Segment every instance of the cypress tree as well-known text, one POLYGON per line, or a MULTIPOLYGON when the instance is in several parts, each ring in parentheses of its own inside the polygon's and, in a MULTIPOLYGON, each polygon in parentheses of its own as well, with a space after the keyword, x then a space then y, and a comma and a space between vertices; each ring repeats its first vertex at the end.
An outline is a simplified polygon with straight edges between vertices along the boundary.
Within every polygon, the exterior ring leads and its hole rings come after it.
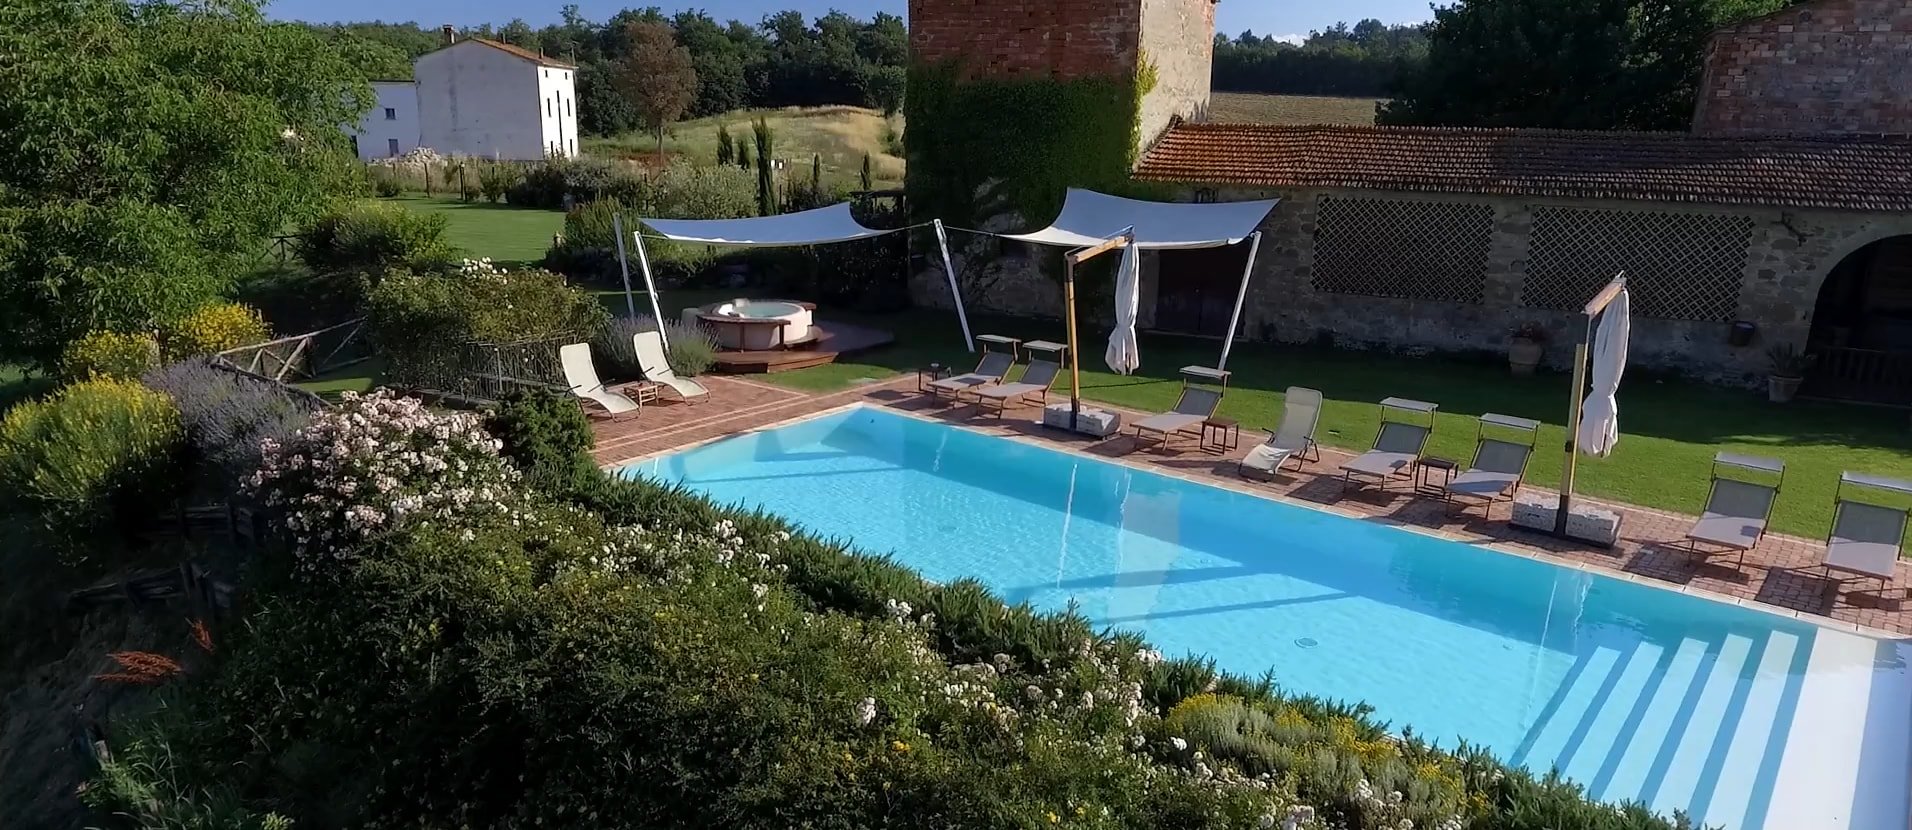
POLYGON ((725 166, 735 163, 735 154, 736 148, 727 126, 720 125, 720 129, 716 139, 718 143, 716 160, 718 165, 725 166))
POLYGON ((757 153, 758 191, 758 204, 760 215, 766 216, 778 214, 779 210, 775 183, 772 168, 772 162, 774 149, 772 132, 765 119, 759 118, 753 129, 757 153))
POLYGON ((867 193, 874 190, 873 177, 872 156, 866 152, 862 160, 859 183, 862 190, 867 193))

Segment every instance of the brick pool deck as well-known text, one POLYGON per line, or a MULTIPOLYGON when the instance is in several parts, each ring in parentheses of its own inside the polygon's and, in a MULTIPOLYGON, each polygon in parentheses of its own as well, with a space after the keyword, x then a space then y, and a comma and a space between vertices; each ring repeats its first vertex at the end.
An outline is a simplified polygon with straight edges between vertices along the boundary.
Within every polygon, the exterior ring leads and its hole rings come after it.
POLYGON ((1740 567, 1729 556, 1703 561, 1671 543, 1683 537, 1694 517, 1628 505, 1599 503, 1624 515, 1619 545, 1607 550, 1510 527, 1508 501, 1495 505, 1487 518, 1477 506, 1463 512, 1441 499, 1414 495, 1398 483, 1385 492, 1368 489, 1342 491, 1338 468, 1351 454, 1323 447, 1320 460, 1267 481, 1247 481, 1237 475, 1235 462, 1265 435, 1245 430, 1239 448, 1223 455, 1200 451, 1189 438, 1169 450, 1139 446, 1128 436, 1097 440, 1048 429, 1033 423, 1040 411, 1034 406, 1016 408, 1002 419, 979 416, 974 406, 931 402, 917 393, 915 377, 907 376, 832 393, 814 394, 735 377, 710 377, 711 400, 694 405, 673 401, 644 408, 637 418, 614 422, 598 420, 595 459, 602 465, 613 466, 857 403, 881 406, 998 435, 1091 455, 1201 483, 1320 506, 1343 515, 1415 528, 1467 543, 1745 604, 1819 623, 1904 635, 1912 634, 1912 604, 1904 601, 1912 575, 1903 559, 1888 590, 1880 594, 1875 581, 1852 582, 1845 591, 1817 568, 1823 542, 1769 533, 1740 567))

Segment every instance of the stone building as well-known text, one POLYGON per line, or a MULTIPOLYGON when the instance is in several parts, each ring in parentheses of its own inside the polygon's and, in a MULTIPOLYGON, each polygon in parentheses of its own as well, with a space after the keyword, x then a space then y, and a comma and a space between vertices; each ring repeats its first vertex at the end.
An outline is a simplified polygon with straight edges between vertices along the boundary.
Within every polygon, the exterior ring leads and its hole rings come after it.
MULTIPOLYGON (((1912 400, 1912 138, 1878 134, 1905 131, 1907 98, 1893 89, 1912 56, 1902 0, 1823 0, 1723 30, 1712 43, 1696 134, 1549 130, 1231 125, 1177 121, 1142 153, 1133 177, 1194 201, 1279 197, 1283 201, 1267 221, 1240 337, 1418 351, 1502 351, 1513 327, 1536 322, 1567 343, 1575 311, 1616 272, 1627 272, 1634 297, 1633 362, 1733 384, 1761 381, 1770 346, 1788 344, 1820 354, 1814 382, 1820 392, 1912 400), (1775 49, 1812 54, 1794 88, 1784 74, 1801 65, 1775 49), (1752 133, 1750 126, 1780 124, 1789 134, 1752 133)), ((1142 323, 1156 331, 1221 336, 1248 252, 1242 247, 1152 254, 1144 261, 1142 323)), ((994 269, 985 307, 1050 314, 1061 304, 1053 279, 1012 249, 994 269)), ((1548 358, 1562 363, 1570 350, 1556 347, 1548 358)), ((920 300, 938 300, 924 280, 920 300)))

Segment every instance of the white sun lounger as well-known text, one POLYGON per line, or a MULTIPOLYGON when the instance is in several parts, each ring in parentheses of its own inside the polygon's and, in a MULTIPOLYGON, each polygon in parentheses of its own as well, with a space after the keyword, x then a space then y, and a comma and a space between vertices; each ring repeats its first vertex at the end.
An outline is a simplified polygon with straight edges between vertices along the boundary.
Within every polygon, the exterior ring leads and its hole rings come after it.
POLYGON ((1736 554, 1736 564, 1743 565, 1745 553, 1756 547, 1766 532, 1776 500, 1783 484, 1785 464, 1776 459, 1722 452, 1714 460, 1708 497, 1702 514, 1686 535, 1687 548, 1697 555, 1708 556, 1730 553, 1736 554), (1737 474, 1752 473, 1778 477, 1778 483, 1755 482, 1724 476, 1725 471, 1737 474))
POLYGON ((560 347, 560 357, 566 384, 570 387, 570 391, 582 401, 596 403, 613 419, 625 414, 638 412, 641 406, 629 397, 610 390, 599 380, 592 358, 589 345, 585 343, 576 343, 560 347))
POLYGON ((1288 387, 1284 397, 1283 417, 1278 429, 1269 432, 1268 440, 1252 449, 1238 465, 1238 474, 1246 476, 1252 473, 1272 475, 1291 459, 1298 460, 1297 469, 1308 460, 1319 461, 1319 451, 1314 438, 1319 420, 1323 398, 1322 393, 1314 389, 1299 387, 1288 387))
POLYGON ((708 399, 710 394, 708 389, 695 381, 678 377, 668 362, 666 349, 661 334, 655 331, 644 331, 633 334, 633 344, 640 370, 645 380, 669 386, 686 402, 692 402, 696 398, 708 399))
POLYGON ((1821 565, 1829 576, 1836 571, 1879 580, 1881 593, 1888 588, 1903 550, 1908 514, 1906 509, 1866 503, 1848 498, 1843 491, 1848 485, 1896 492, 1903 495, 1912 495, 1912 482, 1848 472, 1841 476, 1834 519, 1821 565))
POLYGON ((1406 475, 1418 461, 1430 436, 1437 408, 1436 404, 1400 398, 1389 398, 1381 401, 1382 413, 1381 427, 1371 450, 1343 465, 1343 486, 1364 483, 1375 483, 1383 486, 1392 478, 1406 475), (1398 417, 1412 413, 1424 413, 1428 422, 1424 424, 1388 419, 1391 412, 1398 417))
POLYGON ((1505 498, 1511 498, 1521 485, 1536 442, 1539 422, 1529 419, 1486 412, 1478 418, 1475 455, 1468 467, 1445 486, 1446 495, 1451 500, 1462 501, 1473 500, 1484 504, 1490 512, 1494 503, 1505 498), (1526 437, 1524 443, 1486 436, 1486 430, 1492 426, 1506 433, 1521 433, 1526 437))

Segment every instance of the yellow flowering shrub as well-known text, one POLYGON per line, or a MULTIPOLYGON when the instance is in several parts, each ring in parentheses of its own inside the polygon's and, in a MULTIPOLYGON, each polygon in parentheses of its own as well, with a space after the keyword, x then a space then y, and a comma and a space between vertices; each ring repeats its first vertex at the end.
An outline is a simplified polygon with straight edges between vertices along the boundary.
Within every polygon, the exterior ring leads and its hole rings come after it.
POLYGON ((134 381, 98 378, 68 385, 49 398, 15 405, 0 422, 0 496, 21 512, 38 516, 56 539, 77 543, 95 542, 114 520, 138 520, 158 495, 168 492, 177 478, 166 469, 177 456, 183 438, 179 415, 171 399, 134 381))
POLYGON ((239 303, 218 303, 202 307, 168 328, 165 333, 165 350, 169 360, 216 353, 264 341, 270 338, 268 329, 258 310, 239 303))
POLYGON ((160 352, 156 339, 149 333, 122 333, 110 331, 95 331, 69 343, 62 354, 61 373, 68 380, 81 381, 96 377, 134 379, 158 365, 160 352))

